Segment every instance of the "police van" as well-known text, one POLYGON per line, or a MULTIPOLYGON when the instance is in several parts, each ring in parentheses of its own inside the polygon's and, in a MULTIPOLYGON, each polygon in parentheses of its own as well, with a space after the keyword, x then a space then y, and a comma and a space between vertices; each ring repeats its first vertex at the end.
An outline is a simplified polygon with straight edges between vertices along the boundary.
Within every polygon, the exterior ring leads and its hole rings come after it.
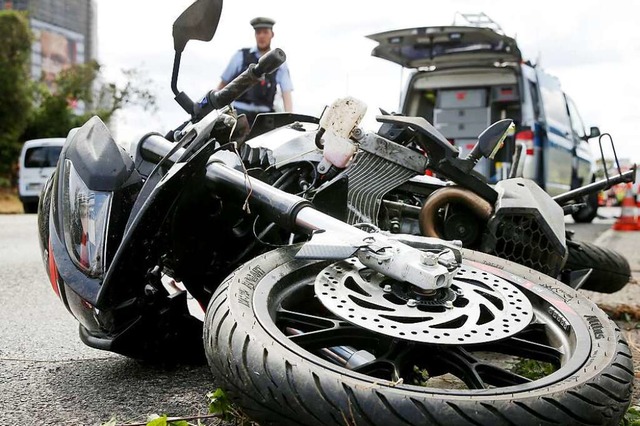
POLYGON ((20 154, 19 163, 19 169, 18 190, 20 199, 25 213, 36 213, 39 199, 40 193, 44 185, 55 169, 65 138, 47 138, 26 141, 23 146, 20 154))
MULTIPOLYGON (((588 140, 601 134, 597 127, 591 127, 587 133, 574 102, 562 91, 559 80, 523 59, 515 40, 491 28, 471 26, 443 26, 406 29, 379 33, 367 37, 378 43, 371 54, 413 70, 401 99, 401 112, 406 115, 424 117, 438 129, 450 142, 458 147, 462 157, 475 144, 477 136, 493 122, 506 118, 514 119, 516 133, 510 138, 494 161, 483 160, 476 169, 492 183, 507 177, 516 143, 523 143, 525 147, 524 177, 534 180, 551 195, 562 193, 595 180, 595 166, 588 140)), ((597 196, 588 198, 586 207, 574 214, 575 221, 589 222, 597 215, 597 196)))

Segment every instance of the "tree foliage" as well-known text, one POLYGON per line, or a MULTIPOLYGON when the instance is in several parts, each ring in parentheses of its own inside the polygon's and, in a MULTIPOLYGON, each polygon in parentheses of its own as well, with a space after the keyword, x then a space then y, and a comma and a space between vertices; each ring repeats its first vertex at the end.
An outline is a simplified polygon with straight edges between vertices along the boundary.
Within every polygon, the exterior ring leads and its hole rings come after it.
POLYGON ((32 37, 26 17, 23 12, 0 10, 0 71, 0 176, 10 174, 12 165, 18 155, 20 148, 19 138, 27 123, 31 105, 30 92, 29 63, 32 37))
POLYGON ((71 66, 58 74, 50 88, 42 81, 32 81, 30 69, 31 46, 33 38, 26 15, 22 11, 0 10, 0 95, 0 181, 14 180, 18 155, 22 144, 25 140, 49 137, 65 137, 72 128, 80 126, 95 114, 108 124, 116 111, 131 105, 140 106, 146 110, 155 109, 155 97, 149 81, 137 70, 123 70, 125 81, 121 84, 103 81, 100 74, 100 65, 95 61, 71 66))
POLYGON ((123 85, 109 82, 103 82, 100 77, 100 65, 94 61, 84 64, 78 64, 64 70, 58 74, 53 85, 54 89, 50 90, 43 83, 35 84, 33 88, 33 94, 36 104, 30 117, 28 125, 23 135, 23 140, 45 137, 64 137, 71 128, 79 127, 91 117, 97 114, 107 125, 115 112, 129 105, 137 105, 147 109, 155 109, 155 95, 149 87, 151 82, 144 79, 141 73, 135 70, 123 70, 127 82, 123 85), (84 113, 78 114, 77 109, 83 109, 84 113))

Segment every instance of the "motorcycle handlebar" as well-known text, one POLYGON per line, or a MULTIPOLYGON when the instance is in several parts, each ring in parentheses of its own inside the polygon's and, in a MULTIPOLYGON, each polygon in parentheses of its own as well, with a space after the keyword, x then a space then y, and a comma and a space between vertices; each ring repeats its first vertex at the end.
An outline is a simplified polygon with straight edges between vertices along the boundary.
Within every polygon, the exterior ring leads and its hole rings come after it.
POLYGON ((211 111, 222 107, 228 105, 243 94, 259 81, 262 76, 276 71, 286 60, 286 55, 282 49, 277 48, 270 51, 260 58, 257 64, 252 64, 242 73, 221 89, 217 91, 213 90, 208 93, 197 106, 195 114, 197 118, 202 118, 211 111))

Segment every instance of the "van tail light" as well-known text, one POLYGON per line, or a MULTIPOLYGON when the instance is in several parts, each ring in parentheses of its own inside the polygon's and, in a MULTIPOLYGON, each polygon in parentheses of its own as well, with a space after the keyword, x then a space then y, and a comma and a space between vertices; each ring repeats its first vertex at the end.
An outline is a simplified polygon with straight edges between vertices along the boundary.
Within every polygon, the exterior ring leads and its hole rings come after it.
POLYGON ((534 132, 531 130, 524 130, 516 133, 515 138, 516 142, 521 142, 525 144, 526 150, 526 155, 534 155, 534 132))

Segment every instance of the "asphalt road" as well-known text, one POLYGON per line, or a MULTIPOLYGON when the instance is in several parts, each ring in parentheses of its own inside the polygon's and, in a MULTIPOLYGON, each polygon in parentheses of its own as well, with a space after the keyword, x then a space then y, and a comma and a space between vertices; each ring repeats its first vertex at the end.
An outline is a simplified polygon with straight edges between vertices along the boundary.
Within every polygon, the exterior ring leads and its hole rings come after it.
POLYGON ((170 368, 145 365, 118 355, 92 349, 82 344, 78 336, 78 325, 53 292, 44 271, 37 239, 36 215, 0 215, 0 425, 98 425, 115 416, 119 423, 140 422, 152 413, 180 416, 207 414, 206 393, 215 389, 211 373, 206 366, 178 366, 170 368))
MULTIPOLYGON (((0 215, 0 337, 0 425, 46 424, 67 425, 98 425, 115 416, 120 423, 144 421, 147 414, 154 413, 181 416, 204 414, 207 408, 205 394, 215 388, 214 380, 206 366, 180 366, 166 368, 144 365, 121 356, 92 349, 85 346, 79 341, 77 324, 52 291, 44 271, 37 240, 35 215, 0 215)), ((591 241, 610 227, 613 219, 600 218, 590 225, 568 225, 580 240, 591 241)), ((604 210, 603 216, 613 216, 617 212, 604 210)))

